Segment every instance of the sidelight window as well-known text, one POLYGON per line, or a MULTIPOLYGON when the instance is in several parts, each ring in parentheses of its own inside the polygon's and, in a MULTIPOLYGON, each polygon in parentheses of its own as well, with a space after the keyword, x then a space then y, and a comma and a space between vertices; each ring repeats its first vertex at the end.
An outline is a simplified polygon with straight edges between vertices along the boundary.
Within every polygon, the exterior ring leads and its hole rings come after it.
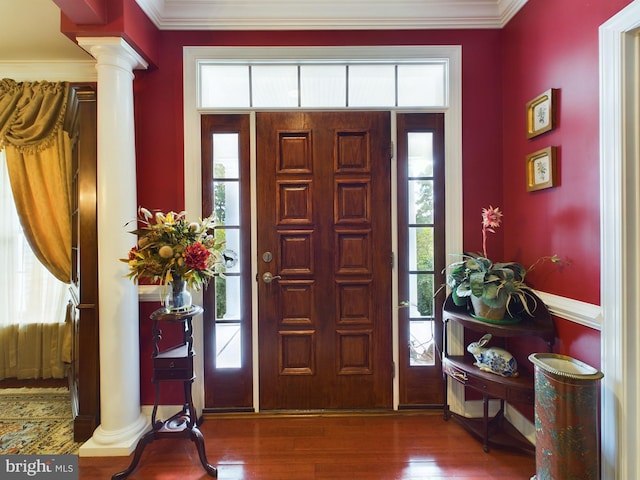
POLYGON ((422 113, 407 114, 397 113, 398 159, 398 291, 401 304, 398 317, 400 348, 400 406, 435 405, 442 403, 439 345, 442 336, 439 318, 442 298, 435 295, 444 280, 442 271, 444 266, 444 138, 443 115, 422 113))
POLYGON ((205 387, 205 409, 248 408, 252 401, 251 377, 252 373, 251 350, 250 267, 250 219, 247 207, 250 203, 249 176, 249 115, 204 115, 201 123, 202 137, 202 212, 215 213, 218 222, 214 232, 217 240, 224 243, 228 254, 237 255, 237 263, 226 270, 225 274, 216 278, 203 293, 205 350, 204 355, 204 369, 207 380, 205 387))
MULTIPOLYGON (((218 241, 224 242, 226 248, 238 253, 240 246, 240 237, 239 158, 239 137, 237 133, 213 133, 213 139, 213 179, 214 211, 219 224, 214 231, 218 241)), ((228 269, 223 277, 215 277, 215 310, 216 368, 241 368, 241 337, 241 297, 239 277, 245 259, 239 257, 237 265, 228 269)))
POLYGON ((435 365, 434 352, 433 304, 434 282, 434 237, 433 158, 433 132, 407 132, 408 155, 407 159, 409 175, 407 179, 408 211, 408 256, 409 270, 408 274, 409 288, 409 327, 410 365, 435 365))

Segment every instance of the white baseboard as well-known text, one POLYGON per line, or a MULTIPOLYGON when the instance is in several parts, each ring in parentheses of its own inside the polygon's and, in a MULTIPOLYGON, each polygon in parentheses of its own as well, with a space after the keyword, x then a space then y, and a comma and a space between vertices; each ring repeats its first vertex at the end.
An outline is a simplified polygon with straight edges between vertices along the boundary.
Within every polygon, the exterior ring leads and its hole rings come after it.
MULTIPOLYGON (((535 445, 536 441, 535 436, 535 425, 524 416, 516 409, 505 402, 505 408, 504 417, 510 424, 530 442, 535 445)), ((482 418, 484 409, 482 400, 464 401, 464 412, 462 415, 468 418, 482 418)), ((500 404, 500 400, 489 400, 489 417, 495 416, 499 410, 500 404)))
POLYGON ((535 425, 524 416, 516 409, 512 406, 506 403, 505 408, 505 418, 530 442, 534 445, 536 444, 535 429, 535 425))

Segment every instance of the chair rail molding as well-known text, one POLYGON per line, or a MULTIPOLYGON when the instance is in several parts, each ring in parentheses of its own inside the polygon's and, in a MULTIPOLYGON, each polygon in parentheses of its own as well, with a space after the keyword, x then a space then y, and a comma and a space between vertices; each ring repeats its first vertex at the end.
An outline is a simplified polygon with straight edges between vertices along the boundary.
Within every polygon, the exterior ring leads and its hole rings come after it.
POLYGON ((542 299, 552 315, 596 330, 601 330, 602 320, 602 314, 600 306, 544 292, 536 291, 535 293, 542 299))

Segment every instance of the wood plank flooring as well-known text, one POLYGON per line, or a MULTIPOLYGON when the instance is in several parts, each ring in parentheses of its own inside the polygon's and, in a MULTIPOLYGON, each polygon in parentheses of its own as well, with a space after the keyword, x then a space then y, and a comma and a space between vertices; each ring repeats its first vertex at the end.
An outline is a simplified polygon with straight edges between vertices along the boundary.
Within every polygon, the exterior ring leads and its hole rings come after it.
MULTIPOLYGON (((207 416, 200 427, 205 439, 208 461, 218 469, 218 479, 225 480, 450 480, 529 480, 535 473, 535 457, 496 448, 485 454, 480 443, 453 420, 444 421, 441 413, 427 412, 338 415, 277 415, 207 416)), ((132 480, 200 480, 209 479, 201 465, 194 443, 186 439, 159 439, 147 446, 136 470, 128 478, 132 480)), ((112 475, 127 468, 131 457, 79 457, 79 479, 110 479, 112 475)))

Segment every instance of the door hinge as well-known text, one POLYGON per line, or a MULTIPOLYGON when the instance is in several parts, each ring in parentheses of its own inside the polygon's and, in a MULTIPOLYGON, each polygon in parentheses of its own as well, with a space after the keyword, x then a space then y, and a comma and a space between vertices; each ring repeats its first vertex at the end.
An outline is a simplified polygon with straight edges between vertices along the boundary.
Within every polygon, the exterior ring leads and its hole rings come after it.
POLYGON ((392 361, 392 378, 395 378, 396 376, 396 365, 395 361, 392 361))
POLYGON ((390 264, 392 269, 395 268, 395 253, 393 252, 391 252, 390 257, 390 264))
POLYGON ((389 145, 389 159, 392 160, 393 160, 394 156, 394 143, 392 140, 389 145))

